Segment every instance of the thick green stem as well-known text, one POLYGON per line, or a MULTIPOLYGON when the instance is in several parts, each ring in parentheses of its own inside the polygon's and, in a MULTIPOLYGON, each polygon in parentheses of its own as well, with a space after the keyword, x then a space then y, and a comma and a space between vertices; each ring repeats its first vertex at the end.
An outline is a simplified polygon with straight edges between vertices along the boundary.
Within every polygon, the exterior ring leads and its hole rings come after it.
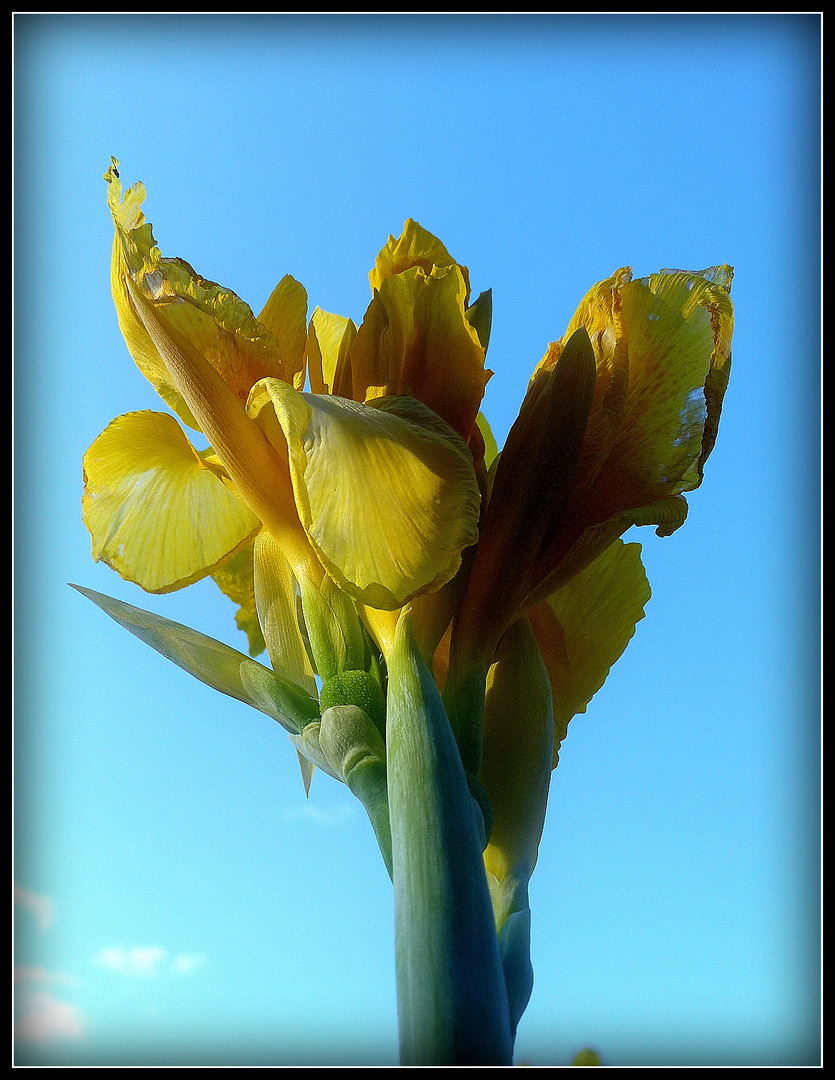
POLYGON ((483 840, 479 809, 472 798, 453 734, 434 682, 420 654, 411 632, 410 615, 405 611, 399 622, 389 669, 387 767, 394 881, 397 986, 402 1065, 511 1065, 512 1043, 507 996, 491 902, 482 857, 483 840))

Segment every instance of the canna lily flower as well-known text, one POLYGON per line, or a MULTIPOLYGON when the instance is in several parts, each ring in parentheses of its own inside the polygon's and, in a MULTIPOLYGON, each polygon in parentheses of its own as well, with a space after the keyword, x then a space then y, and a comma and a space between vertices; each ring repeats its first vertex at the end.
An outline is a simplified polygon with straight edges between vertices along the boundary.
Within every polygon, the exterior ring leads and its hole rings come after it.
POLYGON ((594 287, 533 373, 524 403, 500 454, 479 411, 490 372, 484 368, 492 315, 489 291, 471 302, 469 274, 436 238, 411 219, 382 249, 369 276, 372 298, 360 324, 317 307, 308 320, 306 291, 289 274, 281 280, 258 316, 232 292, 199 276, 186 261, 162 257, 141 209, 145 189, 138 183, 123 193, 116 159, 105 175, 115 231, 110 284, 128 351, 172 412, 132 412, 114 420, 85 454, 84 516, 95 556, 150 593, 176 591, 210 575, 238 606, 237 623, 248 635, 250 657, 186 627, 88 590, 80 590, 133 633, 205 683, 273 717, 286 728, 299 754, 306 787, 316 766, 348 785, 365 806, 393 881, 402 1049, 405 1064, 510 1064, 515 1028, 531 994, 529 879, 537 861, 552 772, 571 718, 584 711, 631 639, 650 594, 637 546, 619 539, 632 525, 653 525, 665 536, 680 526, 714 444, 730 368, 732 270, 664 271, 636 281, 625 268, 594 287), (196 430, 209 445, 198 451, 183 428, 196 430), (267 648, 271 669, 250 659, 267 648))
MULTIPOLYGON (((289 275, 279 283, 258 318, 234 293, 200 277, 184 260, 163 258, 141 210, 145 188, 137 183, 123 195, 116 160, 105 175, 115 232, 112 266, 112 290, 122 333, 139 367, 182 423, 204 434, 211 447, 198 452, 172 415, 148 411, 117 417, 85 455, 84 519, 91 533, 94 555, 149 592, 168 592, 210 575, 240 606, 238 623, 249 632, 251 653, 261 651, 263 630, 273 663, 308 688, 314 686, 301 629, 296 626, 294 590, 321 593, 320 615, 343 593, 362 608, 396 610, 415 597, 439 589, 457 573, 464 549, 476 542, 480 496, 468 442, 485 384, 484 349, 464 310, 469 291, 466 273, 447 254, 444 267, 396 269, 409 260, 408 246, 430 235, 408 222, 400 246, 392 240, 371 276, 377 290, 361 327, 317 309, 306 327, 307 295, 289 275), (430 371, 425 359, 443 341, 461 370, 463 387, 442 409, 447 367, 430 371), (313 393, 303 391, 308 372, 313 393)), ((337 671, 350 661, 344 656, 334 661, 337 671)))

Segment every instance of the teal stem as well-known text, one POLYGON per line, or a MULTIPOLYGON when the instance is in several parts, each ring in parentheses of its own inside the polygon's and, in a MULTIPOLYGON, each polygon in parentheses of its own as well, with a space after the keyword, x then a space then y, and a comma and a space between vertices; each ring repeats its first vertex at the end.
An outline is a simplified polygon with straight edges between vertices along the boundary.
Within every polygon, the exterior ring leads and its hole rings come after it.
POLYGON ((410 616, 406 610, 399 621, 389 668, 387 747, 388 788, 392 843, 398 1008, 402 1065, 409 1066, 512 1065, 512 1036, 503 968, 482 854, 481 814, 471 795, 458 749, 437 688, 412 636, 410 616))
POLYGON ((355 767, 345 778, 345 783, 362 804, 371 824, 389 876, 393 878, 392 847, 392 839, 389 813, 386 766, 377 760, 368 760, 355 767))

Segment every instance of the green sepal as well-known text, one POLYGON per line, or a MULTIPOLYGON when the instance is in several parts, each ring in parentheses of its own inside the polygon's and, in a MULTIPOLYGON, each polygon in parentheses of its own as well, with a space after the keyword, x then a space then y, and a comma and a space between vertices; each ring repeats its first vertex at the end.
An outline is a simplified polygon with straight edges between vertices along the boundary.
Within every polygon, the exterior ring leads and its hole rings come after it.
POLYGON ((482 854, 481 815, 472 798, 456 743, 436 686, 415 641, 408 607, 399 618, 389 668, 387 735, 388 789, 392 839, 398 1005, 402 1065, 510 1065, 512 1060, 512 1039, 503 971, 482 854))
POLYGON ((492 318, 492 289, 482 292, 473 303, 466 309, 465 314, 466 319, 475 330, 482 348, 486 351, 488 347, 491 332, 492 318))
MULTIPOLYGON (((338 781, 342 781, 342 777, 334 770, 320 745, 320 720, 315 720, 304 728, 300 734, 290 734, 290 739, 300 756, 338 781)), ((306 773, 302 765, 302 773, 306 791, 309 789, 312 773, 306 773)))
POLYGON ((315 584, 302 578, 298 581, 306 631, 315 669, 324 683, 343 671, 363 669, 366 650, 364 630, 352 599, 326 575, 319 584, 315 584))

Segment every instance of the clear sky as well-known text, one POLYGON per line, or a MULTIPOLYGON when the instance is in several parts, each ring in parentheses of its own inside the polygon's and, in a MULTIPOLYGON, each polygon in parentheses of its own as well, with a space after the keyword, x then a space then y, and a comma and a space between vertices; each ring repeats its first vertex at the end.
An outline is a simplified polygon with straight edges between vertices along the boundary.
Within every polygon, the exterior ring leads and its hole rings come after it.
POLYGON ((20 1063, 388 1065, 397 1061, 391 888, 363 812, 346 788, 319 773, 306 800, 293 747, 273 721, 202 686, 128 634, 66 584, 73 581, 185 623, 244 649, 230 605, 211 582, 153 598, 94 561, 80 514, 82 453, 116 414, 163 406, 121 342, 108 287, 112 231, 102 174, 115 154, 125 185, 142 179, 158 244, 259 309, 285 272, 304 283, 313 306, 362 319, 376 253, 410 216, 437 235, 470 272, 474 293, 492 287, 494 311, 485 412, 501 444, 515 416, 531 371, 591 285, 627 264, 640 276, 659 269, 735 265, 734 367, 716 448, 684 528, 666 540, 636 529, 654 594, 634 639, 587 712, 573 721, 554 779, 539 864, 532 882, 534 995, 518 1031, 517 1063, 560 1066, 589 1044, 611 1065, 804 1065, 818 1061, 820 306, 820 18, 799 16, 261 16, 17 15, 15 22, 15 672, 20 1063))

